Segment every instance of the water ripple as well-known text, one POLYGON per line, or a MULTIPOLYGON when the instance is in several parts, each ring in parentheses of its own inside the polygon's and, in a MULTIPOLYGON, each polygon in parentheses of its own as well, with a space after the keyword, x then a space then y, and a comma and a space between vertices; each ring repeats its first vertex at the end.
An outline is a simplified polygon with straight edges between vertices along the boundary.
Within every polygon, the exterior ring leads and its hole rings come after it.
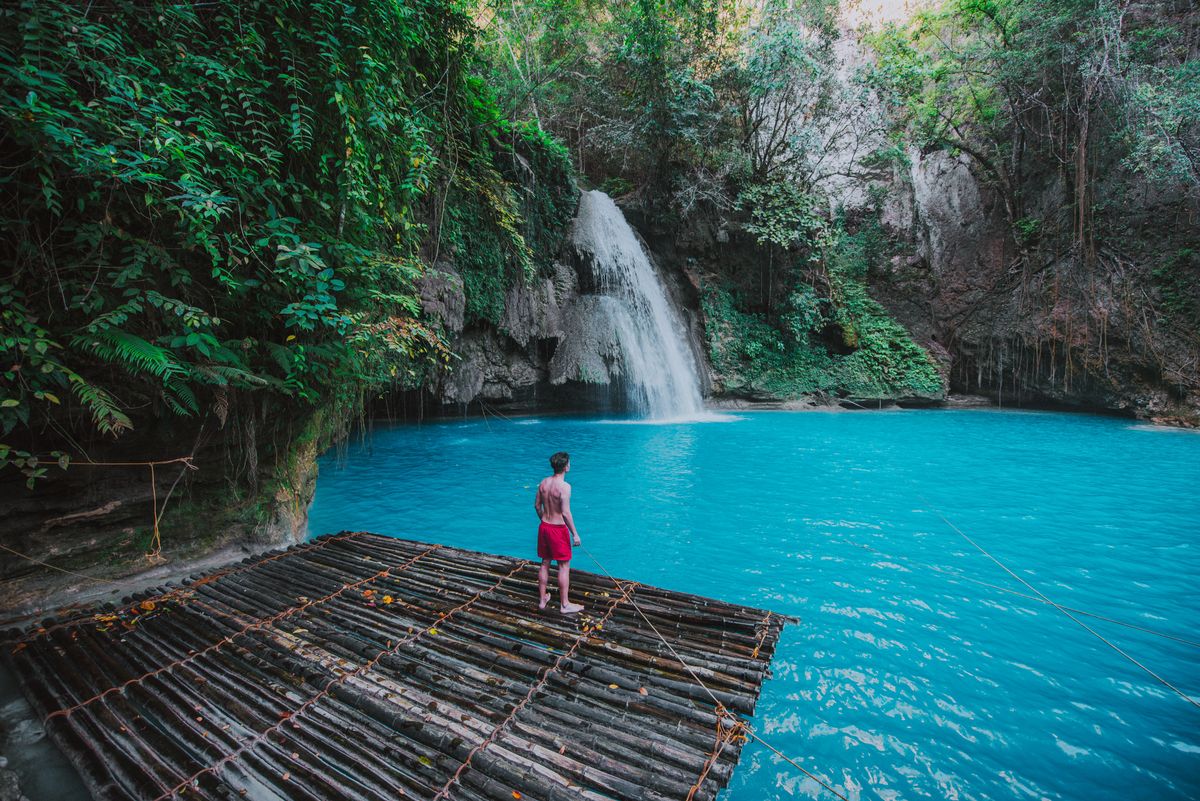
MULTIPOLYGON (((1179 801, 1200 798, 1200 715, 1190 706, 1053 609, 1018 584, 946 526, 942 514, 1056 602, 1188 637, 1200 614, 1200 437, 1083 415, 981 411, 871 413, 743 413, 720 424, 597 425, 595 419, 552 418, 435 424, 378 430, 369 442, 322 460, 310 532, 361 529, 528 557, 534 547, 533 489, 556 449, 572 452, 575 514, 585 543, 619 576, 794 614, 801 622, 784 630, 754 721, 775 745, 855 799, 1058 799, 1179 801)), ((722 801, 830 798, 817 784, 752 741, 722 801)), ((1191 694, 1200 696, 1200 660, 1195 646, 1089 618, 1089 624, 1191 694)))

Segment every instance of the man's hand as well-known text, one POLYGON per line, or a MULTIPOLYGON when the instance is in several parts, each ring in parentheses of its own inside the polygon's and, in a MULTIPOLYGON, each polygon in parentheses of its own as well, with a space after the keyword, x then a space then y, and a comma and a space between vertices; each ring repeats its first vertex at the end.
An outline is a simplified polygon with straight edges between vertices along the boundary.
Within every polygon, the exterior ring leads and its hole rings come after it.
POLYGON ((581 546, 581 539, 577 533, 573 535, 573 545, 577 547, 581 546))

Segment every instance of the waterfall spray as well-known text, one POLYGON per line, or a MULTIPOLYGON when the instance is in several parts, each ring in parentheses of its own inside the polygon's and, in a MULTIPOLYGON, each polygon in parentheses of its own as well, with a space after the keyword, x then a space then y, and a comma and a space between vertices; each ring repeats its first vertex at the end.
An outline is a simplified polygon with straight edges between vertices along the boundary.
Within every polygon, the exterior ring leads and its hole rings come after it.
POLYGON ((620 345, 623 372, 631 406, 639 412, 652 418, 667 418, 696 415, 703 410, 696 364, 692 353, 685 340, 683 323, 668 301, 665 290, 639 240, 612 199, 599 190, 583 193, 572 233, 572 244, 591 266, 598 293, 617 302, 600 305, 601 310, 607 306, 620 345))

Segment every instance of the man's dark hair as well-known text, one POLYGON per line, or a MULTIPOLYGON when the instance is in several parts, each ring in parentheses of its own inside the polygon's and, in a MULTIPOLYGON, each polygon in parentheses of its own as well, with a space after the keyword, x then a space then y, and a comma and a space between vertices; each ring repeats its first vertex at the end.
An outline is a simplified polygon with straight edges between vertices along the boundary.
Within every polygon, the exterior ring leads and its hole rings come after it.
POLYGON ((564 472, 570 460, 569 453, 560 451, 552 455, 549 460, 552 468, 555 474, 559 474, 564 472))

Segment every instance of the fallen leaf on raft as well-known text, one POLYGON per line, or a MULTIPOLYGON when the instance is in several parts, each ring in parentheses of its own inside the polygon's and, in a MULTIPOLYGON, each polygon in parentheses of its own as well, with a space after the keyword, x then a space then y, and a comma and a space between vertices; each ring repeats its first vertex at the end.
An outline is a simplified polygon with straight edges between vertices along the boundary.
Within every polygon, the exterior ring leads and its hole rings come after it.
POLYGON ((156 607, 155 602, 147 600, 142 602, 139 606, 142 611, 153 611, 156 607))
POLYGON ((560 747, 559 752, 560 755, 565 754, 566 746, 564 745, 560 747))
POLYGON ((283 781, 288 781, 290 778, 290 772, 284 772, 281 777, 283 781))
POLYGON ((611 689, 618 689, 619 685, 614 683, 609 685, 610 690, 611 689))
POLYGON ((381 601, 385 604, 389 604, 393 603, 394 599, 391 595, 384 595, 381 601))
POLYGON ((423 765, 428 766, 432 766, 432 762, 427 756, 422 755, 418 757, 418 761, 423 765))
POLYGON ((297 628, 292 631, 293 634, 307 633, 309 631, 305 628, 297 628))
POLYGON ((368 589, 363 592, 363 596, 368 598, 372 596, 376 592, 372 589, 368 589))
POLYGON ((24 649, 28 646, 28 642, 20 642, 12 649, 11 653, 15 654, 24 649))
POLYGON ((513 791, 511 796, 515 799, 521 799, 522 797, 521 793, 517 791, 513 791))
POLYGON ((438 630, 435 628, 431 628, 428 630, 429 634, 434 635, 438 634, 438 630))
POLYGON ((292 752, 292 754, 291 755, 293 759, 299 759, 299 753, 297 752, 292 752))

